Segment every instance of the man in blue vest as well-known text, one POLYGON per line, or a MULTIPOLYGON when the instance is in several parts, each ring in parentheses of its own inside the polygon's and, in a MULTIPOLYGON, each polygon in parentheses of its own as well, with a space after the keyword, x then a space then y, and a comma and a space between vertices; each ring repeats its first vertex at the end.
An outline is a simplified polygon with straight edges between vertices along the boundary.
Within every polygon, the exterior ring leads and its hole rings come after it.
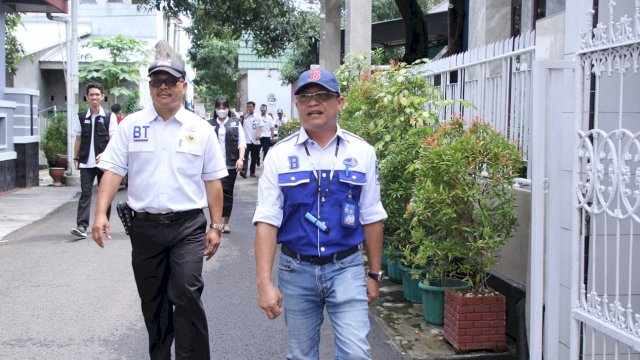
POLYGON ((116 130, 117 124, 117 117, 111 112, 105 111, 101 105, 104 98, 103 87, 100 83, 89 83, 86 88, 86 98, 89 103, 90 107, 87 111, 83 111, 78 114, 78 121, 73 121, 73 132, 75 136, 74 153, 74 167, 80 170, 81 194, 78 204, 76 226, 71 230, 71 234, 80 238, 87 238, 86 230, 89 224, 92 189, 96 177, 99 183, 102 177, 103 171, 97 167, 101 155, 116 130))

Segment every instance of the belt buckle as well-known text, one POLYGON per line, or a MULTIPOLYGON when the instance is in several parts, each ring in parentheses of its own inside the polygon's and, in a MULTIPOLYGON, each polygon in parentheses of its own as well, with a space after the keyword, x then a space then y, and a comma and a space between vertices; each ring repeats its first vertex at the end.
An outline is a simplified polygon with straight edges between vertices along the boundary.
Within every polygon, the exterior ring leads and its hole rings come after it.
POLYGON ((161 224, 168 224, 172 223, 172 221, 173 215, 167 215, 165 216, 161 216, 159 217, 157 222, 161 224))

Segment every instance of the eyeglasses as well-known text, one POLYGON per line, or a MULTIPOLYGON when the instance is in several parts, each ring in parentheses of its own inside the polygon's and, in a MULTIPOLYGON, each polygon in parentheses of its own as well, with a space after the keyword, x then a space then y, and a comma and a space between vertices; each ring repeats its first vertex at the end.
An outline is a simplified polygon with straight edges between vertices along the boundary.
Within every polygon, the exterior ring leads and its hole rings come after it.
POLYGON ((166 84, 165 85, 170 88, 177 86, 177 84, 183 82, 183 80, 173 77, 169 77, 164 79, 158 78, 151 79, 149 82, 150 87, 158 88, 162 86, 162 84, 166 84))
POLYGON ((325 102, 331 99, 331 98, 338 97, 338 94, 332 92, 326 91, 322 91, 318 92, 309 94, 302 94, 296 95, 296 98, 299 103, 305 104, 309 102, 313 99, 320 102, 325 102))

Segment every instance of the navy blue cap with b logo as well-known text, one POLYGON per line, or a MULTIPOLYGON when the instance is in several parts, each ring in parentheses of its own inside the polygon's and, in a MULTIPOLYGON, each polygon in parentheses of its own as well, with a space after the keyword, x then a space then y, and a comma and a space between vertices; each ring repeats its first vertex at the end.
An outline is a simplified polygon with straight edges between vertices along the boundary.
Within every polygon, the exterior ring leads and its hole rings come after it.
POLYGON ((308 70, 301 74, 296 84, 296 89, 294 94, 298 95, 303 88, 309 85, 314 84, 318 85, 322 87, 331 92, 333 92, 339 95, 340 93, 339 85, 333 73, 325 69, 312 69, 308 70))

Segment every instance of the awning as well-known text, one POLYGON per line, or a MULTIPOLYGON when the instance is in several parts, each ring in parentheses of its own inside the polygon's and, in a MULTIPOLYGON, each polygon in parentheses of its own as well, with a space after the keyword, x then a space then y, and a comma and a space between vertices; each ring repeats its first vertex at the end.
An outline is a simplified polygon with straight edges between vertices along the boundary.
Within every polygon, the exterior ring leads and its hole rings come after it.
POLYGON ((18 12, 47 13, 68 13, 68 0, 7 0, 3 3, 11 9, 18 12))

